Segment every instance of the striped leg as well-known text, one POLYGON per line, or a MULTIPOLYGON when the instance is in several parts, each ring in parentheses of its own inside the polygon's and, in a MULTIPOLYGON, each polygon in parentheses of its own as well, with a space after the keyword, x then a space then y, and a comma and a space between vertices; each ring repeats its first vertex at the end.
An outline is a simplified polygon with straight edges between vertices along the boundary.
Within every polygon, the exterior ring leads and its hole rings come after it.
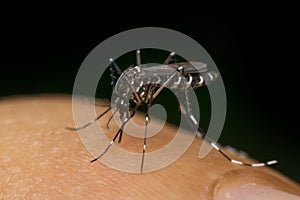
POLYGON ((273 160, 265 162, 259 163, 245 163, 238 160, 235 160, 231 158, 218 147, 214 142, 210 142, 210 143, 219 153, 223 155, 226 159, 235 164, 243 165, 253 167, 260 167, 265 166, 272 165, 277 163, 277 160, 273 160))
POLYGON ((118 110, 116 109, 110 117, 106 125, 107 129, 110 129, 109 124, 111 121, 113 117, 116 113, 118 110))
MULTIPOLYGON (((205 140, 209 142, 211 146, 215 149, 224 157, 229 161, 235 164, 243 165, 253 167, 260 167, 265 166, 272 165, 277 163, 277 160, 273 160, 265 162, 259 163, 245 163, 241 161, 237 160, 231 158, 217 146, 217 144, 205 138, 205 140)), ((192 126, 198 126, 198 132, 197 136, 201 137, 203 139, 206 134, 199 126, 199 125, 192 113, 187 110, 186 109, 183 105, 180 105, 181 111, 185 115, 187 120, 191 123, 192 126)), ((189 101, 187 97, 187 101, 189 101)), ((186 103, 189 104, 189 102, 186 103)))
POLYGON ((125 120, 122 124, 120 128, 117 133, 116 133, 114 137, 104 151, 98 156, 89 162, 92 162, 90 163, 94 162, 99 159, 107 152, 118 137, 119 137, 119 141, 117 142, 121 142, 123 131, 124 128, 128 121, 135 115, 135 111, 133 111, 133 112, 130 116, 130 117, 125 120))
POLYGON ((155 99, 158 95, 167 85, 171 80, 171 79, 175 77, 177 73, 183 70, 183 67, 181 66, 180 65, 177 69, 170 74, 168 79, 160 86, 152 96, 152 99, 155 99))
POLYGON ((71 127, 66 127, 66 129, 74 131, 80 130, 85 128, 96 122, 98 120, 103 116, 110 110, 111 110, 111 107, 110 107, 101 114, 97 117, 86 124, 80 127, 75 128, 71 127))
POLYGON ((141 173, 143 173, 144 159, 145 158, 146 146, 147 133, 148 129, 149 117, 149 112, 151 105, 151 101, 148 105, 145 118, 145 126, 144 139, 143 150, 142 154, 141 169, 141 173))
MULTIPOLYGON (((86 124, 80 127, 76 128, 70 127, 66 127, 66 129, 76 131, 76 130, 80 130, 85 128, 89 126, 94 123, 107 113, 111 108, 109 104, 95 104, 95 106, 108 107, 109 107, 108 109, 104 111, 104 112, 94 119, 86 124)), ((110 65, 111 77, 111 84, 114 89, 115 84, 115 80, 114 73, 115 72, 119 75, 123 74, 122 73, 121 69, 119 67, 114 60, 114 59, 111 58, 109 59, 111 63, 110 65)), ((108 127, 108 124, 107 125, 108 127)))

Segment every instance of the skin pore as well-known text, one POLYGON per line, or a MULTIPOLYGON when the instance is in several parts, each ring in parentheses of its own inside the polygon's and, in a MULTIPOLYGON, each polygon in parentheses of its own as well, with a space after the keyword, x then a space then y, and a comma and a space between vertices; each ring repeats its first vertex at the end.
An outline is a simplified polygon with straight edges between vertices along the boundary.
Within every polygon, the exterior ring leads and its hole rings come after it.
MULTIPOLYGON (((241 198, 246 199, 252 195, 258 195, 254 199, 267 199, 272 196, 263 195, 273 195, 272 199, 299 199, 300 189, 298 184, 268 167, 254 168, 231 164, 214 149, 203 159, 198 159, 198 154, 202 141, 196 137, 189 149, 177 160, 170 165, 160 170, 149 173, 137 174, 123 172, 112 169, 99 162, 89 163, 93 158, 82 143, 76 131, 65 130, 66 125, 74 126, 72 112, 72 101, 71 96, 55 95, 38 95, 34 96, 21 96, 2 98, 0 104, 0 199, 236 199, 241 198)), ((147 151, 153 151, 173 138, 172 134, 176 128, 167 124, 162 131, 163 133, 147 140, 147 151)), ((137 139, 124 135, 120 147, 128 148, 133 151, 141 152, 143 144, 142 139, 137 139)), ((224 150, 234 158, 246 162, 254 161, 234 152, 224 150)), ((112 138, 116 130, 111 123, 107 137, 112 138)), ((144 121, 143 115, 137 115, 137 121, 144 121)), ((97 107, 97 113, 101 113, 105 108, 97 107)), ((100 120, 100 125, 106 126, 106 120, 100 120)))

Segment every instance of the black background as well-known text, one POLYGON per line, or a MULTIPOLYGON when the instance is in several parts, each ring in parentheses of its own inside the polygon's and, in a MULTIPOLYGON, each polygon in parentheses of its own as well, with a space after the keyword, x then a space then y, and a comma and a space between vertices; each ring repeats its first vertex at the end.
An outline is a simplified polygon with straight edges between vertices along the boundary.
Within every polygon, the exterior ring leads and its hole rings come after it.
POLYGON ((227 144, 247 152, 256 159, 263 161, 270 159, 279 159, 279 164, 273 167, 295 180, 300 182, 299 163, 299 130, 298 119, 299 109, 298 105, 299 55, 299 43, 298 18, 291 16, 265 16, 253 14, 249 17, 212 17, 186 14, 186 12, 166 12, 151 14, 141 16, 139 12, 134 15, 116 14, 117 12, 92 16, 78 12, 79 16, 75 17, 68 15, 58 16, 55 11, 45 14, 41 11, 39 12, 21 13, 20 15, 8 14, 2 24, 2 53, 0 79, 0 96, 35 93, 67 93, 71 94, 74 80, 81 63, 90 51, 105 39, 120 32, 133 28, 148 26, 164 27, 179 31, 193 38, 203 46, 215 61, 222 75, 227 92, 228 110, 224 129, 220 139, 221 144, 227 144))

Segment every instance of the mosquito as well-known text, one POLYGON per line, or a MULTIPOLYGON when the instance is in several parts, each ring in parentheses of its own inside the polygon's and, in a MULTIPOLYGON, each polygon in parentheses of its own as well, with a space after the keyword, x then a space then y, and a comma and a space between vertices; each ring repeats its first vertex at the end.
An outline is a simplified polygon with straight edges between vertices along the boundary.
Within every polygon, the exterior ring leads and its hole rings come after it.
POLYGON ((121 125, 111 141, 101 154, 89 162, 95 162, 107 153, 111 146, 118 140, 119 144, 122 140, 123 132, 124 128, 130 119, 132 119, 141 105, 146 105, 145 120, 145 125, 143 141, 143 148, 141 154, 141 159, 140 172, 143 173, 144 162, 147 144, 147 136, 149 121, 149 111, 152 105, 153 100, 161 93, 165 87, 177 89, 182 95, 185 103, 180 103, 180 110, 192 126, 196 127, 198 132, 197 135, 198 136, 205 140, 226 159, 232 163, 242 165, 253 167, 259 167, 271 165, 278 162, 274 160, 258 163, 245 163, 241 161, 230 158, 217 144, 204 137, 205 133, 201 128, 193 114, 191 108, 187 88, 191 87, 194 89, 207 85, 214 81, 218 78, 218 73, 213 71, 209 71, 206 64, 201 62, 176 62, 176 52, 171 52, 161 65, 156 65, 145 67, 141 64, 140 50, 136 50, 136 65, 123 72, 114 59, 110 58, 110 67, 111 85, 114 90, 116 97, 112 103, 106 110, 94 119, 83 126, 74 128, 68 127, 66 128, 69 130, 77 131, 85 128, 94 123, 108 113, 112 108, 112 106, 117 109, 112 113, 107 123, 107 127, 117 110, 120 114, 121 125), (116 81, 122 81, 124 83, 116 85, 116 81), (119 79, 115 80, 117 75, 119 79), (129 98, 129 102, 125 100, 129 98))

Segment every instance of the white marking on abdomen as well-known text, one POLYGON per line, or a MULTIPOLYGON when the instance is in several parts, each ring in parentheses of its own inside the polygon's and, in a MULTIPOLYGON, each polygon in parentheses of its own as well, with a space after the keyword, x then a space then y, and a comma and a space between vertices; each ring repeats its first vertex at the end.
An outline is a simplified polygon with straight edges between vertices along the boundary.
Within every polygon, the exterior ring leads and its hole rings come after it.
POLYGON ((204 81, 202 76, 199 74, 200 84, 202 85, 204 81))
POLYGON ((141 72, 140 68, 137 66, 134 67, 139 71, 137 72, 141 72))
POLYGON ((190 85, 191 85, 192 79, 193 79, 191 75, 189 73, 189 80, 187 84, 190 85))

